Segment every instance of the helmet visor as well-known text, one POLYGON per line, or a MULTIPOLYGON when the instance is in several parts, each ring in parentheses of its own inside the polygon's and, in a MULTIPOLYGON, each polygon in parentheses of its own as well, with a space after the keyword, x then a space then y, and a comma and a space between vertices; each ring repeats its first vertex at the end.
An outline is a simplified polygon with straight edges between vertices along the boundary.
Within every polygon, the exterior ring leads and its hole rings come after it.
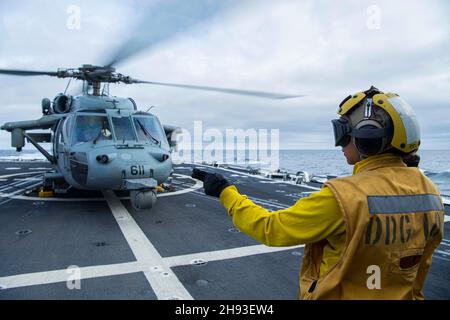
POLYGON ((351 141, 350 133, 352 129, 347 119, 345 118, 338 118, 340 119, 335 119, 331 121, 332 123, 335 141, 335 147, 339 146, 344 147, 351 141))

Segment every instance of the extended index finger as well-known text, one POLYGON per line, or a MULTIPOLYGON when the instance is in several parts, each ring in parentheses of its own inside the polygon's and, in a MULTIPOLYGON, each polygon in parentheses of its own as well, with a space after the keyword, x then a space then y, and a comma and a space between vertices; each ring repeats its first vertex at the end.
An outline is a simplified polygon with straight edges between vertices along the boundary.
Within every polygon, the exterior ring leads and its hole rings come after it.
POLYGON ((202 170, 200 170, 196 168, 194 168, 191 176, 192 178, 200 180, 204 182, 204 180, 206 176, 207 172, 202 170))

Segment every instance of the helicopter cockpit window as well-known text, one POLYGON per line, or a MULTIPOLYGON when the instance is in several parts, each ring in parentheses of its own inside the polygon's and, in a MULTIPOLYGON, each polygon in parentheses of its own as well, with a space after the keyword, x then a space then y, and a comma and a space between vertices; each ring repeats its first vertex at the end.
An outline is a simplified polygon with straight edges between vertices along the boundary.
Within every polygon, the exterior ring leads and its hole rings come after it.
POLYGON ((76 118, 75 128, 73 141, 73 145, 88 142, 96 142, 102 140, 112 140, 111 130, 106 116, 86 115, 78 115, 76 118))
POLYGON ((138 135, 138 139, 142 141, 151 141, 156 144, 164 147, 168 147, 168 143, 163 130, 159 122, 155 118, 151 117, 133 117, 135 127, 138 135))
POLYGON ((117 140, 120 141, 132 140, 136 140, 131 123, 131 122, 129 117, 113 117, 112 119, 115 135, 117 140))

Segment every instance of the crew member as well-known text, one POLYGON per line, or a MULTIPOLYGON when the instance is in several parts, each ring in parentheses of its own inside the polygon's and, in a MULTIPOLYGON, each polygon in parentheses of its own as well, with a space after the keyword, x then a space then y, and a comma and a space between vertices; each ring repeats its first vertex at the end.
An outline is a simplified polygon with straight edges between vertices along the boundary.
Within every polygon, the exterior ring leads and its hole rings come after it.
POLYGON ((306 244, 300 275, 299 299, 425 299, 422 291, 432 258, 432 254, 443 238, 444 208, 437 188, 417 167, 419 158, 415 156, 420 144, 420 134, 418 122, 409 105, 395 93, 384 93, 373 87, 369 90, 349 96, 339 105, 339 119, 332 120, 336 145, 341 147, 349 165, 354 165, 352 176, 328 180, 319 191, 299 200, 291 207, 278 211, 270 212, 254 203, 242 194, 221 175, 194 169, 192 176, 203 181, 206 195, 218 197, 239 230, 268 246, 290 246, 306 244))

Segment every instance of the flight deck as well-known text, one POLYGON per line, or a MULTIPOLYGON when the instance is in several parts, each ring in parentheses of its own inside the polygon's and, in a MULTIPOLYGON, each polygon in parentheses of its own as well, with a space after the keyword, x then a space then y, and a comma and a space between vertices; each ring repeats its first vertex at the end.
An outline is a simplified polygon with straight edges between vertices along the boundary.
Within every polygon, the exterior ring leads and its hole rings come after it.
MULTIPOLYGON (((49 162, 1 162, 0 168, 0 299, 236 299, 297 299, 298 276, 303 254, 303 246, 278 248, 262 245, 236 229, 218 199, 204 195, 201 182, 190 178, 192 164, 181 164, 174 167, 173 190, 159 193, 157 203, 152 209, 138 211, 134 209, 125 193, 69 190, 67 194, 44 198, 38 196, 44 172, 51 169, 49 162)), ((283 209, 292 205, 299 199, 319 189, 317 184, 294 185, 232 170, 207 166, 206 170, 219 172, 236 185, 240 191, 256 203, 272 211, 283 209)), ((445 238, 435 253, 424 291, 426 299, 450 299, 450 207, 446 206, 445 238)))

